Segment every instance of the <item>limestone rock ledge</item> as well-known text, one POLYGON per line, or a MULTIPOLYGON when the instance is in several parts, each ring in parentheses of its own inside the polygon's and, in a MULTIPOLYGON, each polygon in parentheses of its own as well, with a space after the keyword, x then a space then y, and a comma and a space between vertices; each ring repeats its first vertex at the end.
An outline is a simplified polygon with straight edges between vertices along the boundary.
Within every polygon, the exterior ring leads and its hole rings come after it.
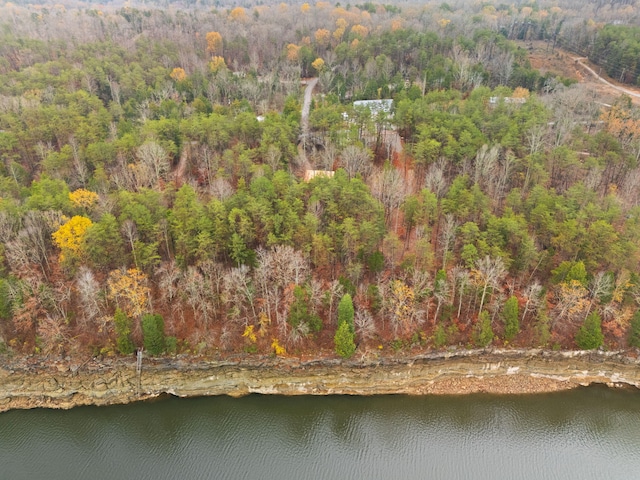
POLYGON ((441 352, 409 357, 364 359, 359 361, 345 361, 329 359, 306 361, 298 359, 249 356, 238 360, 212 361, 191 358, 145 359, 139 376, 136 371, 135 359, 92 360, 80 365, 59 359, 55 361, 31 359, 16 361, 0 357, 0 412, 12 409, 41 407, 65 409, 81 405, 103 405, 128 403, 167 394, 183 397, 220 395, 241 396, 253 393, 287 395, 460 394, 482 392, 501 394, 525 394, 564 390, 597 383, 640 388, 640 360, 619 352, 552 352, 540 350, 467 350, 451 352, 441 352))

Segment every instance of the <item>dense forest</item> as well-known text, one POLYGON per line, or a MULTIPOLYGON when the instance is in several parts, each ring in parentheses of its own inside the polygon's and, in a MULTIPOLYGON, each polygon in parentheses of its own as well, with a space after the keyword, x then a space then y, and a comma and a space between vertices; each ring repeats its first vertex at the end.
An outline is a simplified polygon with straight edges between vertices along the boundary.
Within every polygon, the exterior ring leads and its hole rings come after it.
POLYGON ((544 39, 551 50, 563 46, 559 36, 588 22, 592 50, 613 61, 611 44, 622 36, 632 50, 638 27, 612 25, 618 17, 638 19, 634 2, 554 4, 527 1, 517 5, 454 2, 431 4, 317 4, 190 5, 37 5, 14 2, 0 7, 0 354, 126 355, 143 346, 152 354, 215 354, 236 353, 338 355, 345 357, 451 346, 515 345, 586 349, 640 347, 640 165, 640 111, 628 97, 605 98, 568 78, 530 68, 525 42, 544 39), (317 77, 308 117, 303 114, 303 92, 317 77))

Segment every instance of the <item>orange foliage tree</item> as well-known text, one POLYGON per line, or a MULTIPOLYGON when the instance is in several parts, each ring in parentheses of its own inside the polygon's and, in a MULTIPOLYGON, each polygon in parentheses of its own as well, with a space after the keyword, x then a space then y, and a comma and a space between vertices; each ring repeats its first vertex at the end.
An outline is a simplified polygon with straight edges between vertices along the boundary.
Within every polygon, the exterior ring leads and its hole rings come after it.
POLYGON ((217 32, 213 31, 206 34, 207 47, 207 51, 213 55, 222 53, 223 42, 221 34, 217 32))
POLYGON ((601 119, 605 122, 607 131, 619 140, 624 149, 635 155, 636 161, 640 159, 640 117, 639 112, 623 108, 617 104, 608 109, 601 114, 601 119))
POLYGON ((242 7, 237 7, 230 11, 230 18, 235 21, 245 21, 247 17, 245 9, 242 7))
POLYGON ((323 47, 326 47, 329 43, 331 36, 331 34, 329 30, 325 29, 318 29, 315 33, 315 39, 317 44, 323 47))
POLYGON ((295 62, 299 60, 299 52, 301 47, 298 46, 294 44, 291 43, 286 46, 287 52, 287 59, 291 62, 295 62))
POLYGON ((362 25, 358 24, 354 25, 351 29, 351 33, 361 38, 365 38, 368 34, 369 32, 368 28, 362 25))

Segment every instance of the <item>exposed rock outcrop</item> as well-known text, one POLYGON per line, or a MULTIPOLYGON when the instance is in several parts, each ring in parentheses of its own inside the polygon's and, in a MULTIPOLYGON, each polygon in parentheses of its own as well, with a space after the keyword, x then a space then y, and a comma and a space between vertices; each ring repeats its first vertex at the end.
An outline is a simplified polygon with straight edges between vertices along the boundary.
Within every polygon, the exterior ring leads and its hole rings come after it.
POLYGON ((165 394, 184 397, 218 395, 242 396, 253 393, 291 395, 459 394, 477 392, 520 394, 563 390, 594 383, 640 387, 640 361, 620 353, 592 352, 551 352, 539 350, 478 350, 439 353, 399 358, 382 358, 358 361, 325 360, 305 361, 289 358, 247 357, 237 361, 207 361, 184 358, 162 359, 145 359, 141 373, 137 374, 134 360, 125 359, 102 361, 92 360, 80 365, 61 360, 46 362, 32 358, 27 361, 5 361, 0 369, 0 411, 19 408, 47 407, 52 408, 69 408, 80 405, 103 405, 133 402, 165 394))

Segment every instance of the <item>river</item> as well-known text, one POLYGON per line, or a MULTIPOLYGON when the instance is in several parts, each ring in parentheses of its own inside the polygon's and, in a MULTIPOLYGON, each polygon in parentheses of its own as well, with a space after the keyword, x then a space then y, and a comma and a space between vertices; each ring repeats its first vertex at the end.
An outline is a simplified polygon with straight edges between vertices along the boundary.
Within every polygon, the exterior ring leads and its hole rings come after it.
POLYGON ((640 471, 640 392, 592 387, 570 391, 526 396, 496 396, 481 394, 464 396, 290 397, 253 395, 242 398, 218 397, 183 399, 165 397, 155 401, 122 406, 80 407, 67 411, 37 409, 0 413, 0 478, 13 479, 253 479, 394 479, 581 479, 637 479, 640 471))

